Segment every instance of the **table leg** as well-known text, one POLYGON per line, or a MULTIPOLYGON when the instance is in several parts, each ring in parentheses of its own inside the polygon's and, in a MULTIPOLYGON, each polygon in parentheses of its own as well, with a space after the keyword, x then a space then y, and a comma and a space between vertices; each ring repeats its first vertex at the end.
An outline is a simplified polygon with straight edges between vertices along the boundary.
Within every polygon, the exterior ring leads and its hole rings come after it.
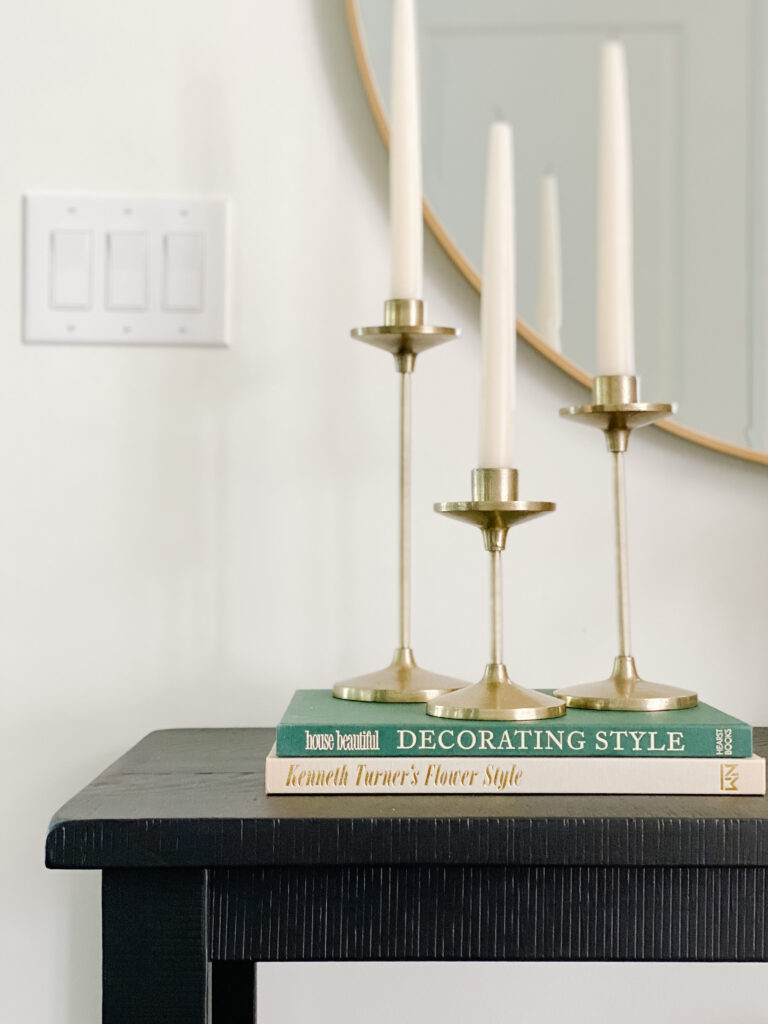
POLYGON ((231 961, 215 961, 213 965, 212 990, 212 1024, 256 1024, 256 994, 257 990, 256 979, 257 964, 251 962, 231 961))
POLYGON ((210 1024, 209 993, 207 872, 202 869, 110 869, 103 872, 102 894, 103 1000, 103 1024, 210 1024))

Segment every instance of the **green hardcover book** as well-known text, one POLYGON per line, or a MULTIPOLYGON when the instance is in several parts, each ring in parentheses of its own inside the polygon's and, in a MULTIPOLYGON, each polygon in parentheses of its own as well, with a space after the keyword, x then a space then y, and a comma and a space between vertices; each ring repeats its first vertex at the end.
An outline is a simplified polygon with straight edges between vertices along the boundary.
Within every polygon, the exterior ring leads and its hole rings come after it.
POLYGON ((330 690, 297 690, 276 730, 276 752, 279 757, 365 755, 369 757, 407 757, 435 755, 466 756, 492 755, 496 756, 641 757, 749 757, 753 754, 752 726, 703 703, 692 709, 654 713, 594 711, 570 709, 563 718, 526 722, 464 722, 428 717, 423 704, 382 704, 336 699, 330 690))

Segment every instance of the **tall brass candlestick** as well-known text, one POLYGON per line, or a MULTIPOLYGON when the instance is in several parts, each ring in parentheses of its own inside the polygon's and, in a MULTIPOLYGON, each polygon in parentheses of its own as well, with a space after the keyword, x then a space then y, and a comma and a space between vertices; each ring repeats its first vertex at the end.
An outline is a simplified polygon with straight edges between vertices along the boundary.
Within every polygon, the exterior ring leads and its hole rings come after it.
POLYGON ((422 300, 392 299, 385 303, 385 322, 383 326, 356 328, 351 333, 352 337, 390 352, 395 358, 396 369, 400 376, 400 459, 399 482, 399 636, 391 663, 384 669, 336 684, 333 688, 334 696, 351 700, 381 702, 423 702, 445 692, 466 685, 459 680, 424 670, 416 664, 411 643, 411 381, 418 354, 456 337, 459 333, 455 328, 430 326, 424 323, 424 309, 422 300))
POLYGON ((472 501, 435 504, 435 511, 479 527, 482 531, 485 547, 491 557, 490 615, 491 623, 490 659, 480 682, 457 691, 433 698, 428 702, 427 713, 432 716, 455 719, 489 721, 523 721, 563 716, 566 710, 564 701, 512 683, 503 660, 503 634, 501 559, 509 529, 513 526, 555 509, 552 502, 528 502, 518 500, 518 473, 513 468, 479 468, 472 472, 472 501))
POLYGON ((598 710, 654 711, 690 708, 698 704, 697 694, 692 691, 646 681, 639 677, 631 649, 624 459, 631 431, 669 415, 673 410, 671 405, 640 403, 637 377, 625 374, 596 376, 593 387, 593 404, 585 406, 560 409, 561 416, 603 429, 613 463, 613 478, 617 575, 619 652, 614 661, 612 673, 608 678, 599 682, 557 689, 556 695, 563 698, 568 706, 598 710))

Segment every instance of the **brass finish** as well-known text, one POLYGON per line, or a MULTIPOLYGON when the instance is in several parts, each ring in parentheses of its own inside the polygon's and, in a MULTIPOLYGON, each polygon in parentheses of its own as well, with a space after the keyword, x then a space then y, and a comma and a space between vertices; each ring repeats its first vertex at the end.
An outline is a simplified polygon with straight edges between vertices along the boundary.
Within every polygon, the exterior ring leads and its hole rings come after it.
POLYGON ((692 691, 646 681, 639 678, 633 657, 620 655, 615 659, 612 674, 608 679, 599 682, 570 687, 566 691, 558 689, 557 694, 565 699, 568 707, 584 708, 595 710, 639 711, 643 712, 677 710, 695 707, 698 702, 697 694, 692 691))
POLYGON ((699 697, 692 691, 645 681, 638 675, 631 649, 624 459, 631 430, 645 425, 674 411, 671 405, 639 403, 638 378, 628 375, 596 376, 593 387, 593 404, 589 406, 561 409, 561 415, 598 427, 604 431, 613 466, 618 609, 619 655, 615 660, 612 674, 608 679, 594 683, 558 689, 555 694, 565 700, 568 706, 596 710, 652 711, 685 709, 696 706, 699 697))
POLYGON ((398 703, 426 702, 447 692, 465 686, 465 682, 422 669, 416 664, 411 647, 395 649, 391 664, 382 670, 335 684, 332 690, 336 698, 369 702, 398 703))
POLYGON ((518 471, 512 468, 488 469, 479 468, 472 471, 472 493, 473 501, 480 502, 515 502, 518 497, 518 471))
POLYGON ((637 376, 622 374, 620 375, 599 375, 594 378, 593 387, 594 400, 596 404, 606 406, 623 406, 639 403, 639 382, 637 376))
MULTIPOLYGON (((347 19, 353 50, 364 89, 376 127, 385 145, 389 146, 389 128, 386 114, 371 71, 362 32, 358 0, 345 0, 347 19)), ((654 426, 683 440, 694 443, 726 455, 768 466, 768 453, 717 439, 700 431, 675 422, 661 421, 654 426)), ((438 242, 467 282, 479 293, 481 289, 480 275, 447 232, 426 198, 423 203, 424 220, 438 242)), ((518 317, 516 333, 534 349, 577 382, 588 388, 592 386, 593 378, 578 364, 553 348, 527 323, 518 317)))
POLYGON ((479 468, 472 472, 472 501, 440 503, 433 506, 438 513, 480 527, 485 547, 491 556, 490 612, 491 622, 491 657, 481 681, 458 691, 430 699, 426 713, 436 717, 481 721, 524 721, 562 716, 567 708, 563 701, 522 687, 511 681, 503 661, 502 619, 501 553, 505 549, 508 530, 513 526, 555 509, 554 503, 518 501, 518 472, 510 468, 479 468))
POLYGON ((433 505, 436 512, 479 527, 482 532, 486 551, 504 551, 508 529, 524 521, 555 509, 555 504, 550 502, 530 502, 518 501, 518 471, 510 468, 480 468, 472 471, 472 501, 440 503, 433 505))
POLYGON ((482 532, 486 551, 504 551, 508 530, 526 520, 554 510, 556 506, 550 502, 521 501, 509 502, 491 502, 469 501, 467 502, 435 503, 434 509, 439 513, 479 527, 482 532))
POLYGON ((428 703, 427 712, 430 716, 473 721, 528 721, 562 716, 566 709, 562 701, 539 692, 521 687, 510 680, 504 664, 488 663, 481 681, 463 689, 437 697, 428 703))
POLYGON ((612 452, 626 452, 630 433, 633 429, 648 425, 673 413, 675 408, 670 404, 652 404, 639 402, 639 386, 637 377, 628 375, 597 376, 593 383, 593 403, 585 406, 564 408, 560 410, 560 415, 604 430, 608 450, 612 452))
POLYGON ((453 328, 428 326, 424 324, 424 303, 416 299, 390 299, 385 303, 384 326, 352 329, 351 336, 393 353, 400 378, 399 481, 399 641, 390 665, 378 671, 335 684, 333 688, 334 697, 350 700, 393 703, 424 702, 445 692, 462 687, 465 682, 425 670, 416 665, 411 644, 411 458, 412 409, 411 376, 419 353, 457 336, 459 332, 453 328))
POLYGON ((352 337, 389 352, 394 356, 398 373, 412 373, 417 355, 458 336, 459 331, 454 328, 428 325, 424 323, 424 308, 422 300, 404 299, 390 299, 385 304, 384 325, 356 328, 351 331, 352 337))
POLYGON ((386 327, 400 328, 413 327, 424 325, 424 304, 422 299, 390 299, 385 302, 384 317, 386 327))

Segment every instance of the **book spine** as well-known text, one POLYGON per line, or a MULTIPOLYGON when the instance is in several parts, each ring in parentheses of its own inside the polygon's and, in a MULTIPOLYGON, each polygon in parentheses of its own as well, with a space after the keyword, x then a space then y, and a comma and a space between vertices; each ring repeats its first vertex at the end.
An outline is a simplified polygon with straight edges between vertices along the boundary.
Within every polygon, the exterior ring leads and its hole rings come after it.
POLYGON ((731 726, 689 725, 654 727, 644 716, 635 729, 620 729, 596 725, 576 728, 558 725, 534 728, 522 723, 487 723, 487 727, 468 726, 455 723, 427 724, 422 728, 402 728, 392 725, 372 727, 309 727, 279 724, 276 731, 277 754, 281 757, 336 757, 340 756, 397 757, 447 756, 454 757, 490 756, 499 757, 635 758, 710 757, 744 758, 753 755, 752 728, 745 723, 735 723, 731 726))
POLYGON ((382 758, 370 759, 351 757, 326 759, 278 757, 273 750, 266 761, 266 789, 269 794, 381 795, 468 794, 499 795, 530 794, 594 794, 763 795, 766 789, 765 760, 755 755, 748 759, 674 758, 643 759, 639 758, 569 758, 563 759, 541 758, 513 759, 507 758, 382 758))

